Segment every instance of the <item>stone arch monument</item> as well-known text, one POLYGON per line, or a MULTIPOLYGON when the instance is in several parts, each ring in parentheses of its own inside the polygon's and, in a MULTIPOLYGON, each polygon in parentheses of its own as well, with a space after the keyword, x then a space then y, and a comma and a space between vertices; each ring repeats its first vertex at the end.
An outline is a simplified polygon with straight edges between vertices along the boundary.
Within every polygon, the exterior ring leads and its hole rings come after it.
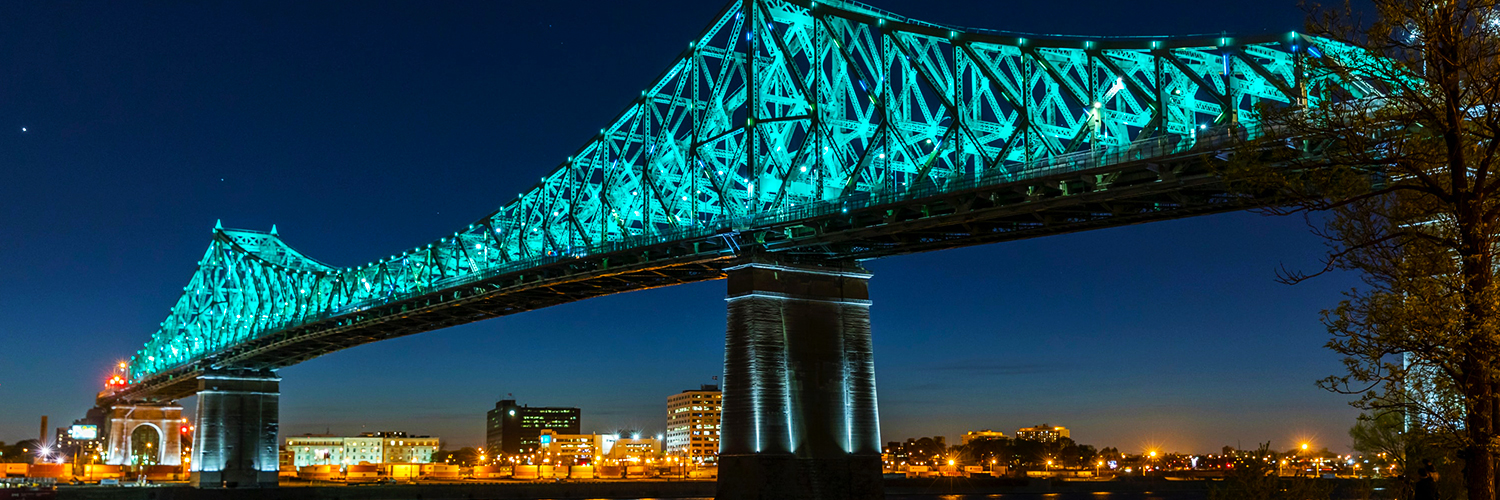
POLYGON ((104 463, 112 465, 131 465, 132 447, 132 434, 140 427, 147 426, 155 429, 159 436, 160 445, 156 447, 157 465, 181 466, 181 444, 180 433, 176 432, 182 423, 182 407, 173 404, 149 403, 121 403, 110 406, 106 419, 107 441, 107 449, 104 463))

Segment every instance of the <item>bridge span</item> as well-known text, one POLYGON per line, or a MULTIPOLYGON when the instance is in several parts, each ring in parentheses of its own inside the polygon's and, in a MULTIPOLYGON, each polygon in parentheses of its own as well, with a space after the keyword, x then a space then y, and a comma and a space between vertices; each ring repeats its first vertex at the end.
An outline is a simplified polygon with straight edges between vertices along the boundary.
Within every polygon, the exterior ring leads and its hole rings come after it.
POLYGON ((215 228, 209 248, 166 320, 129 362, 129 384, 99 394, 100 406, 164 403, 199 395, 193 466, 196 485, 275 485, 277 369, 353 346, 615 293, 727 278, 729 290, 720 498, 879 498, 880 454, 865 270, 861 260, 1241 209, 1214 169, 1238 140, 1262 134, 1254 113, 1258 105, 1319 106, 1326 90, 1366 91, 1346 85, 1347 75, 1313 72, 1306 58, 1337 58, 1349 51, 1340 43, 1293 33, 1248 37, 1218 35, 1127 38, 1037 35, 939 25, 911 19, 850 1, 746 0, 732 2, 632 104, 530 189, 454 234, 358 266, 335 267, 304 256, 271 232, 215 228))

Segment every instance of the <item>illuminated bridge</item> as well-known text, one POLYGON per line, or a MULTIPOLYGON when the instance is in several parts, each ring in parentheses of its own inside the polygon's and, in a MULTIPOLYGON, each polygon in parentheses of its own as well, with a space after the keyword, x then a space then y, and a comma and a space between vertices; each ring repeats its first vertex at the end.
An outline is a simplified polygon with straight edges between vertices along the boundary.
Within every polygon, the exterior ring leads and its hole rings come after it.
POLYGON ((935 25, 844 1, 748 0, 732 3, 624 110, 575 151, 529 189, 450 235, 349 267, 331 266, 299 253, 271 232, 215 228, 209 248, 167 318, 129 363, 129 384, 100 394, 100 405, 163 403, 197 394, 199 415, 192 467, 201 486, 275 484, 277 380, 273 370, 357 345, 619 292, 729 278, 729 304, 719 498, 860 498, 880 496, 880 454, 865 273, 856 263, 873 258, 1242 209, 1213 169, 1239 138, 1260 134, 1253 109, 1262 103, 1312 107, 1344 78, 1309 70, 1308 58, 1338 58, 1345 45, 1294 33, 1266 36, 1096 37, 1033 35, 935 25))

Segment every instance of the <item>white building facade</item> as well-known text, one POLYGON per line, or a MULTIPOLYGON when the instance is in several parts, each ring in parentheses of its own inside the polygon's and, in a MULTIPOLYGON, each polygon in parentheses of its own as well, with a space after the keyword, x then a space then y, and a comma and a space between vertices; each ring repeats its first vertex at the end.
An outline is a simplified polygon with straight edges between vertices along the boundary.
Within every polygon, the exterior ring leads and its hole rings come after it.
POLYGON ((665 451, 668 456, 684 458, 700 463, 717 463, 722 409, 722 393, 716 385, 704 385, 698 390, 688 390, 668 397, 667 412, 667 431, 665 437, 665 451))
POLYGON ((410 436, 400 432, 363 433, 355 437, 317 436, 312 435, 286 438, 286 447, 292 457, 293 466, 300 467, 314 465, 348 465, 394 463, 431 463, 432 457, 440 448, 440 438, 426 436, 410 436))

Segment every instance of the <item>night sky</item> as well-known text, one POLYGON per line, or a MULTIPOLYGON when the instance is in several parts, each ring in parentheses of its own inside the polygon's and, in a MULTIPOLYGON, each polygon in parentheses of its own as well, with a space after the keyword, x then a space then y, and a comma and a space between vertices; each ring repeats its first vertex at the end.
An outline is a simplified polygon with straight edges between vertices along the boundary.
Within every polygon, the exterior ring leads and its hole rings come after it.
MULTIPOLYGON (((186 285, 218 219, 227 227, 268 230, 274 222, 286 243, 334 266, 360 264, 447 234, 496 208, 571 154, 650 83, 723 7, 718 1, 631 0, 606 2, 0 2, 0 441, 35 438, 39 416, 49 414, 55 427, 84 414, 114 361, 128 357, 149 337, 186 285)), ((1345 452, 1355 410, 1313 382, 1341 369, 1317 317, 1355 278, 1339 274, 1294 287, 1274 283, 1276 268, 1312 269, 1323 249, 1300 219, 1236 213, 870 261, 882 440, 990 429, 1006 431, 1044 422, 1067 426, 1079 442, 1136 451, 1152 446, 1191 453, 1267 441, 1286 449, 1302 438, 1345 452)), ((724 282, 710 282, 607 297, 354 348, 282 370, 281 434, 399 430, 441 436, 450 447, 483 444, 483 413, 508 392, 525 404, 581 406, 584 431, 663 430, 666 396, 711 381, 723 369, 724 282)), ((1301 28, 1303 15, 1292 0, 1003 2, 935 0, 878 0, 874 5, 922 20, 1029 32, 1113 35, 1282 32, 1301 28)))

